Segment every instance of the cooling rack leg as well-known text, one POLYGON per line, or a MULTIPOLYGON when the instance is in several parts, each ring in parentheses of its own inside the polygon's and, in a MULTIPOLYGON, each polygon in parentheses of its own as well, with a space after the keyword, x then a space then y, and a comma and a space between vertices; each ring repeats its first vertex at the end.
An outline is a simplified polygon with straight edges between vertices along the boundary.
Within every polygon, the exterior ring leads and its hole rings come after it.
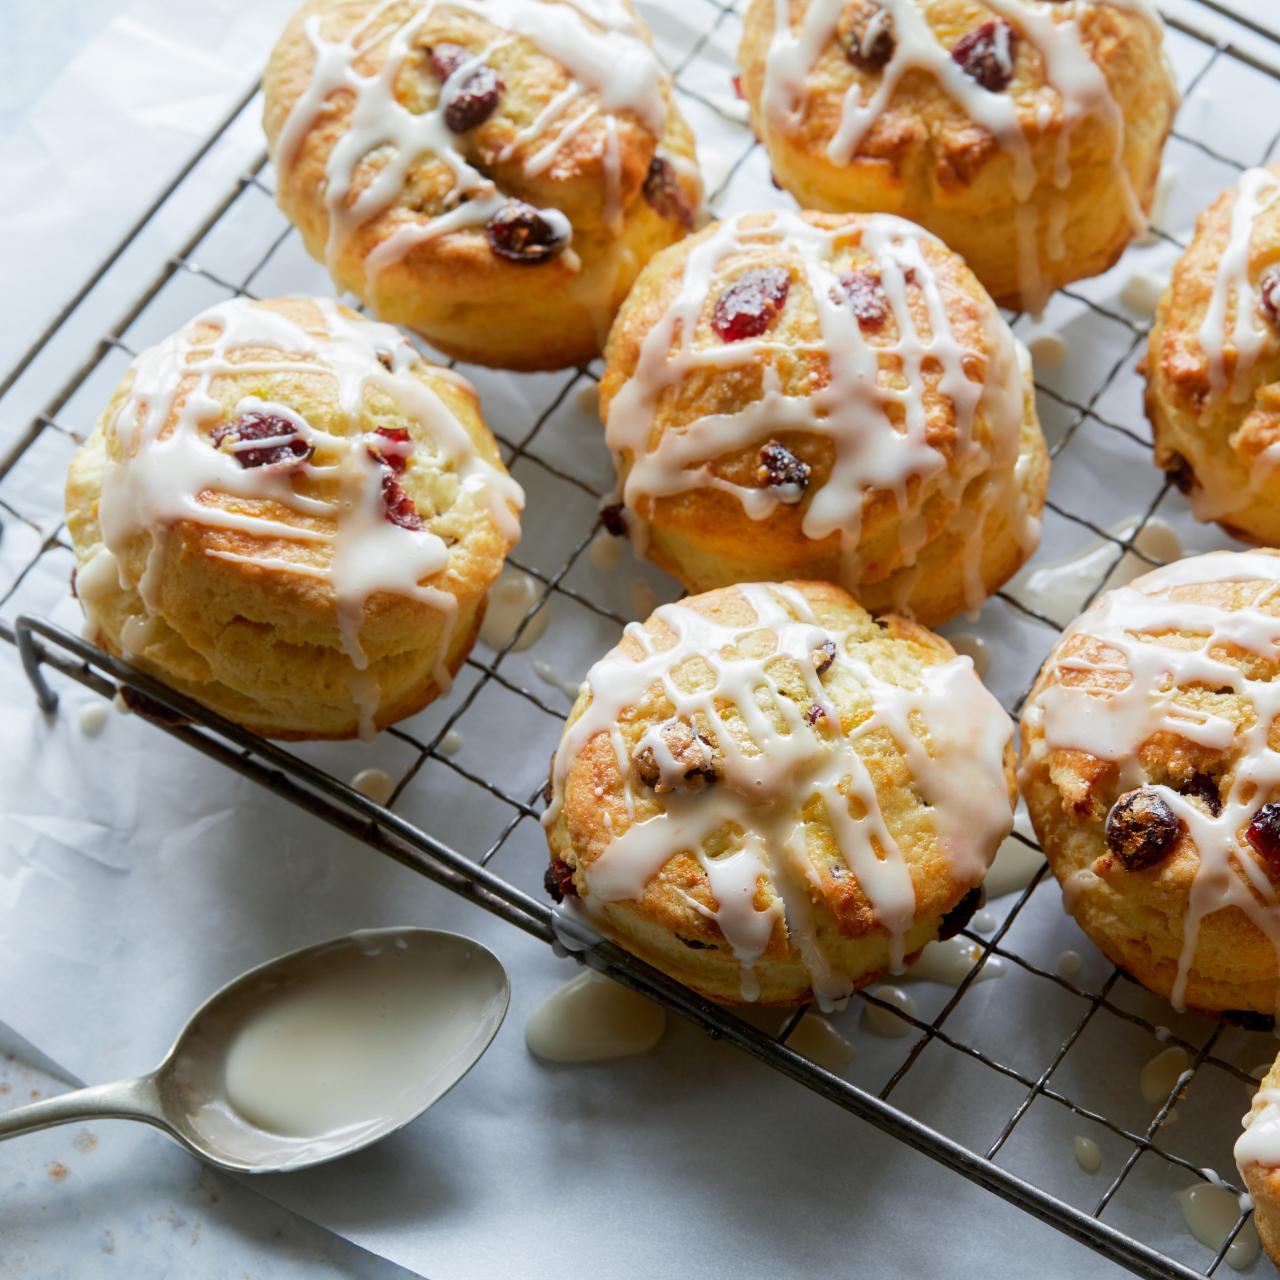
POLYGON ((17 619, 15 625, 15 636, 23 668, 34 690, 41 710, 52 714, 58 706, 58 696, 47 680, 41 665, 41 651, 32 629, 32 620, 24 615, 17 619))

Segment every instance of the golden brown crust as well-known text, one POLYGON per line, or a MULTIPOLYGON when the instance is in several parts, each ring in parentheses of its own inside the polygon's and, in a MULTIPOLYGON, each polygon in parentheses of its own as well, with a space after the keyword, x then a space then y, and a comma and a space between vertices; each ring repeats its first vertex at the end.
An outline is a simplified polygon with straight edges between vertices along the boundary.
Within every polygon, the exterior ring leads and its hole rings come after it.
MULTIPOLYGON (((1251 1162, 1240 1165, 1240 1170, 1254 1207, 1254 1220, 1265 1253, 1272 1262, 1280 1268, 1280 1168, 1251 1162)), ((1259 1084, 1259 1090, 1280 1090, 1280 1055, 1259 1084)))
MULTIPOLYGON (((766 59, 774 31, 775 0, 751 0, 738 57, 753 125, 768 149, 776 180, 806 208, 895 212, 927 226, 963 256, 1000 305, 1019 306, 1023 287, 1017 261, 1017 159, 923 68, 907 70, 846 165, 827 154, 851 89, 866 103, 880 86, 882 70, 850 61, 839 38, 864 0, 848 4, 834 37, 820 51, 790 120, 767 120, 763 102, 766 59)), ((1012 101, 1036 180, 1029 203, 1040 228, 1038 262, 1046 293, 1073 280, 1100 273, 1114 263, 1134 234, 1122 180, 1118 180, 1114 128, 1103 110, 1071 125, 1066 153, 1071 178, 1065 189, 1057 186, 1065 117, 1062 99, 1048 84, 1045 64, 1031 37, 1015 44, 1012 82, 1001 93, 1012 101), (1061 254, 1052 252, 1050 226, 1061 225, 1061 254)), ((1160 33, 1135 9, 1092 0, 1047 12, 1053 21, 1077 20, 1080 45, 1103 74, 1124 123, 1123 170, 1143 211, 1150 209, 1162 150, 1178 102, 1162 49, 1160 33)), ((944 49, 1002 13, 976 0, 931 0, 922 15, 944 49)), ((809 8, 809 0, 790 0, 790 21, 794 30, 809 8)))
MULTIPOLYGON (((830 482, 837 455, 832 435, 815 421, 811 429, 784 418, 761 437, 714 457, 706 466, 709 484, 636 502, 634 512, 646 525, 646 554, 693 592, 737 582, 782 580, 799 575, 845 582, 872 611, 907 611, 927 625, 937 625, 974 603, 966 598, 968 560, 973 557, 984 594, 991 594, 1015 573, 1035 546, 1026 523, 1042 513, 1050 463, 1037 417, 1029 367, 1023 368, 1022 420, 1001 467, 1015 491, 989 509, 980 546, 971 545, 974 514, 990 490, 991 472, 983 473, 957 494, 949 481, 957 473, 957 409, 942 361, 929 360, 918 377, 923 411, 922 439, 946 466, 927 480, 909 474, 902 493, 889 488, 869 490, 862 504, 856 581, 851 582, 839 532, 811 539, 803 528, 815 494, 830 482), (810 469, 805 498, 753 520, 735 492, 712 486, 722 480, 749 490, 758 486, 759 449, 766 439, 779 442, 810 469), (907 523, 924 546, 908 556, 907 523)), ((784 236, 780 241, 733 248, 719 259, 709 280, 692 343, 694 351, 714 354, 726 347, 710 326, 718 298, 749 269, 784 268, 791 276, 786 304, 768 332, 769 346, 745 363, 715 362, 694 366, 660 396, 652 415, 649 450, 665 436, 696 432, 699 420, 740 413, 764 396, 767 370, 775 390, 792 397, 814 396, 831 384, 832 364, 820 317, 795 249, 784 236)), ((976 384, 1007 373, 1015 342, 978 281, 957 255, 929 235, 918 239, 960 351, 964 376, 976 384)), ((602 418, 637 371, 642 347, 677 299, 690 257, 722 228, 716 223, 657 255, 641 274, 611 330, 600 394, 602 418)), ((796 214, 805 225, 840 235, 830 270, 877 273, 882 268, 863 237, 873 220, 864 215, 796 214)), ((881 322, 861 328, 861 340, 876 351, 879 393, 887 399, 908 385, 898 316, 890 309, 881 322)), ((932 333, 929 292, 915 279, 904 287, 911 322, 922 335, 932 333)), ((972 425, 972 439, 994 453, 998 451, 996 417, 984 402, 972 425)), ((889 420, 869 412, 867 431, 900 429, 901 410, 891 406, 889 420)), ((748 214, 736 221, 741 228, 768 227, 773 214, 748 214)), ((621 451, 620 478, 624 485, 634 463, 633 451, 621 451)), ((680 330, 671 343, 687 340, 680 330)))
MULTIPOLYGON (((570 71, 523 36, 509 36, 472 11, 441 6, 414 32, 412 46, 394 80, 394 99, 406 110, 420 114, 439 104, 439 79, 431 72, 429 49, 444 42, 475 52, 492 47, 488 61, 504 84, 497 108, 486 121, 450 139, 465 161, 490 177, 503 194, 565 214, 574 226, 571 249, 540 263, 515 263, 492 252, 481 224, 425 237, 376 266, 397 232, 421 228, 458 205, 453 169, 429 149, 411 161, 401 191, 389 205, 341 235, 331 252, 327 168, 334 150, 349 135, 355 95, 345 88, 331 94, 291 157, 277 154, 292 110, 307 93, 316 63, 307 23, 318 20, 320 37, 334 42, 349 37, 378 7, 377 0, 309 0, 290 21, 271 55, 264 77, 264 127, 280 168, 277 199, 315 258, 327 263, 337 285, 368 302, 380 318, 416 329, 441 350, 462 360, 520 370, 548 369, 583 363, 600 352, 610 320, 641 266, 655 251, 684 235, 700 200, 692 135, 677 109, 668 76, 659 83, 666 119, 659 136, 630 110, 598 110, 560 147, 545 168, 527 166, 565 124, 559 119, 525 137, 532 124, 570 84, 570 71), (680 195, 680 209, 660 209, 642 193, 651 163, 659 153, 675 160, 669 175, 680 195)), ((361 158, 354 170, 353 199, 393 160, 388 147, 361 158)), ((353 67, 362 75, 374 75, 385 65, 389 41, 382 38, 354 58, 353 67)), ((398 28, 422 11, 420 0, 404 0, 378 17, 388 29, 398 28)), ((597 95, 584 91, 581 102, 600 106, 597 95)))
MULTIPOLYGON (((643 785, 638 745, 646 733, 669 722, 675 710, 666 690, 655 681, 638 701, 625 705, 609 731, 594 734, 575 755, 553 797, 548 841, 561 884, 592 905, 592 917, 624 946, 707 996, 732 1003, 743 1000, 743 969, 715 914, 718 904, 704 863, 689 850, 673 849, 638 899, 598 902, 591 898, 590 872, 614 840, 679 801, 643 785), (619 763, 619 747, 628 765, 626 774, 619 763)), ((777 850, 756 882, 753 903, 758 911, 778 910, 766 948, 754 970, 761 1004, 795 1004, 812 998, 810 971, 801 955, 804 933, 793 933, 793 911, 802 899, 814 945, 832 967, 861 987, 883 975, 890 963, 890 934, 847 864, 821 799, 797 794, 794 817, 802 826, 806 869, 785 872, 777 850)), ((953 863, 900 745, 888 731, 859 736, 856 749, 868 772, 886 826, 902 853, 915 897, 914 921, 904 936, 904 952, 911 958, 938 933, 941 921, 975 886, 953 863)), ((844 590, 829 583, 792 582, 785 585, 802 595, 820 628, 845 636, 844 651, 883 679, 910 689, 918 683, 921 669, 955 658, 946 641, 913 622, 890 615, 875 621, 844 590)), ((824 691, 839 715, 839 733, 850 734, 870 713, 870 694, 853 670, 836 664, 824 691)), ((758 617, 741 588, 727 587, 684 599, 681 605, 727 627, 750 627, 758 617)), ((695 655, 678 666, 673 677, 683 688, 702 687, 710 670, 695 655)), ((802 706, 809 702, 798 669, 788 673, 788 658, 770 676, 802 706)), ((676 635, 658 614, 643 624, 649 643, 659 651, 672 645, 676 635)), ((739 842, 727 827, 712 834, 703 847, 711 857, 722 856, 739 842)), ((638 661, 644 651, 635 636, 626 633, 615 652, 638 661)), ((586 688, 571 713, 565 734, 589 711, 593 694, 586 688)), ((1011 745, 1004 758, 1010 804, 1016 791, 1011 745)), ((854 820, 866 819, 866 806, 849 794, 854 820)), ((722 780, 708 782, 699 796, 713 797, 722 780)), ((740 721, 733 735, 756 741, 740 721)))
MULTIPOLYGON (((1258 285, 1268 270, 1280 262, 1280 203, 1267 206, 1253 221, 1243 273, 1252 295, 1243 301, 1232 287, 1221 320, 1215 324, 1208 315, 1232 233, 1232 218, 1240 198, 1240 187, 1232 186, 1198 217, 1194 236, 1177 263, 1151 328, 1146 363, 1145 407, 1155 436, 1155 459, 1190 495, 1199 516, 1219 522, 1234 537, 1265 546, 1280 543, 1280 473, 1260 456, 1280 439, 1280 337, 1265 311, 1258 311, 1258 285), (1260 355, 1245 369, 1231 334, 1241 304, 1258 313, 1248 318, 1263 336, 1260 355), (1202 344, 1202 329, 1208 328, 1221 342, 1221 360, 1202 344)), ((1280 178, 1280 164, 1267 171, 1280 178)))
MULTIPOLYGON (((112 552, 109 573, 84 572, 105 547, 99 508, 107 469, 131 459, 113 425, 129 404, 135 374, 131 369, 70 466, 67 487, 67 521, 78 560, 80 595, 98 643, 238 723, 275 738, 350 737, 359 729, 357 683, 329 570, 334 554, 334 519, 266 498, 203 490, 198 499, 204 508, 273 522, 279 537, 260 527, 220 527, 197 517, 176 519, 159 529, 141 518, 112 552), (144 604, 139 588, 149 570, 153 599, 144 604), (299 529, 321 538, 302 542, 289 535, 299 529)), ((374 691, 374 724, 380 728, 419 709, 438 694, 437 667, 457 670, 475 638, 489 585, 498 576, 509 544, 480 499, 461 490, 454 461, 442 450, 430 424, 379 387, 367 388, 359 417, 349 421, 337 402, 337 379, 330 373, 290 367, 289 353, 270 346, 240 348, 231 359, 252 368, 217 374, 207 389, 219 408, 201 419, 200 433, 211 439, 247 395, 287 406, 317 429, 345 439, 381 429, 407 432, 414 459, 397 477, 428 529, 450 546, 446 567, 423 584, 457 603, 453 622, 431 601, 390 589, 374 589, 364 600, 358 628, 374 691)), ((403 373, 429 389, 462 428, 476 456, 504 475, 496 444, 482 421, 474 391, 420 360, 403 373)), ((329 332, 318 305, 302 298, 252 304, 293 321, 312 335, 329 332)), ((306 499, 333 499, 335 481, 319 470, 293 480, 293 491, 306 499)), ((219 332, 214 323, 195 321, 187 330, 196 351, 219 332)), ((173 389, 180 404, 195 382, 190 377, 173 389)), ((175 405, 160 435, 176 431, 179 409, 175 405)), ((357 314, 339 307, 338 315, 359 322, 357 314)))

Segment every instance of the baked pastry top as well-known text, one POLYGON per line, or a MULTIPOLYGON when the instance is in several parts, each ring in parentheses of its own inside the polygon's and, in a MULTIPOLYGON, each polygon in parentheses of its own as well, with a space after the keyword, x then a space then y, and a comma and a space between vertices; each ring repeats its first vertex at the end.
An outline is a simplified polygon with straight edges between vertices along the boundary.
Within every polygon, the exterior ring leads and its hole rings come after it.
POLYGON ((1179 1008, 1274 1016, 1280 994, 1277 964, 1280 942, 1280 552, 1216 552, 1163 567, 1103 596, 1068 628, 1044 665, 1022 715, 1022 790, 1050 867, 1063 885, 1065 906, 1110 959, 1179 1008))
POLYGON ((1187 493, 1198 518, 1217 521, 1238 537, 1270 546, 1280 540, 1280 304, 1280 166, 1249 170, 1198 219, 1194 237, 1177 264, 1159 305, 1148 344, 1146 404, 1155 435, 1155 459, 1187 493))
POLYGON ((828 1008, 939 936, 962 926, 997 847, 1013 825, 1011 723, 964 658, 919 625, 891 616, 874 621, 845 591, 828 583, 731 586, 660 607, 590 670, 552 765, 550 806, 544 818, 552 856, 547 888, 558 898, 572 897, 598 924, 641 957, 716 999, 788 1004, 812 997, 828 1008))
POLYGON ((264 121, 277 173, 279 203, 339 285, 368 302, 381 318, 415 327, 441 349, 467 360, 513 368, 554 368, 598 355, 613 314, 645 259, 690 229, 702 199, 691 134, 675 106, 670 78, 660 67, 643 24, 625 0, 310 0, 287 25, 264 74, 264 121))
POLYGON ((965 264, 935 237, 893 216, 772 212, 740 215, 711 226, 659 254, 641 274, 610 335, 600 399, 629 533, 636 545, 693 591, 740 581, 826 578, 850 588, 869 609, 907 612, 930 625, 980 603, 1021 566, 1036 546, 1049 467, 1025 351, 965 264))
POLYGON ((1163 146, 1178 101, 1164 52, 1161 20, 1145 0, 751 0, 739 55, 753 125, 769 152, 776 180, 806 208, 895 212, 928 226, 964 258, 1000 304, 1038 311, 1054 288, 1108 268, 1135 233, 1144 229, 1163 146))
POLYGON ((322 299, 232 300, 212 307, 136 360, 69 468, 66 514, 77 557, 76 586, 93 638, 241 724, 278 737, 365 734, 420 707, 447 686, 471 643, 487 590, 519 535, 520 487, 507 476, 466 379, 424 361, 398 331, 322 299))

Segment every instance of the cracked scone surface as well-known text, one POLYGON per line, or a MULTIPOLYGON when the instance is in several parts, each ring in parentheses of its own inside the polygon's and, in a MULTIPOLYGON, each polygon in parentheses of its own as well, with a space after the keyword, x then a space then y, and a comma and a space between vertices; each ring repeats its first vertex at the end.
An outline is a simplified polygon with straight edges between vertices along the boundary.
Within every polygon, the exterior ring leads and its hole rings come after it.
POLYGON ((1149 339, 1146 366, 1146 410, 1154 429, 1156 463, 1188 494, 1198 518, 1217 521, 1234 536, 1269 547, 1280 542, 1280 329, 1280 166, 1249 170, 1198 218, 1194 237, 1178 261, 1159 305, 1149 339))
POLYGON ((827 1008, 968 918, 992 856, 1012 825, 1012 754, 1009 718, 979 682, 970 662, 921 626, 892 616, 875 621, 843 590, 830 584, 796 583, 723 588, 661 607, 590 670, 554 760, 546 827, 551 853, 547 887, 636 954, 703 993, 721 1000, 789 1004, 815 998, 827 1008))
POLYGON ((444 689, 471 646, 490 586, 519 533, 520 489, 506 474, 469 383, 422 360, 400 333, 327 300, 288 299, 259 302, 237 299, 213 307, 135 361, 69 469, 66 513, 77 559, 76 587, 94 641, 239 724, 276 737, 344 737, 373 731, 422 707, 444 689))
POLYGON ((737 582, 807 577, 841 582, 871 611, 895 610, 932 625, 980 604, 1018 569, 1036 547, 1049 467, 1025 351, 967 266, 935 237, 895 216, 769 212, 743 214, 711 226, 658 255, 641 274, 610 335, 600 401, 630 534, 649 557, 695 592, 737 582))
POLYGON ((657 63, 646 29, 626 0, 577 5, 566 0, 503 0, 501 4, 437 3, 433 0, 309 0, 287 25, 264 74, 264 123, 278 175, 278 200, 313 256, 326 263, 337 285, 367 302, 381 318, 415 328, 446 353, 468 361, 514 369, 551 369, 585 362, 599 353, 614 312, 646 259, 690 229, 702 199, 692 136, 675 105, 670 78, 657 63))
POLYGON ((805 208, 894 212, 925 224, 962 255, 1000 304, 1038 310, 1054 288, 1109 268, 1142 224, 1152 201, 1162 148, 1178 103, 1164 51, 1161 22, 1150 5, 1086 0, 1067 5, 1027 0, 751 0, 738 59, 753 125, 768 150, 775 177, 805 208))
POLYGON ((1065 632, 1038 677, 1021 719, 1022 788, 1034 826, 1071 914, 1108 958, 1177 1006, 1234 1016, 1250 1025, 1270 1020, 1277 1007, 1277 951, 1280 946, 1280 577, 1280 553, 1255 551, 1213 553, 1168 565, 1103 596, 1065 632))

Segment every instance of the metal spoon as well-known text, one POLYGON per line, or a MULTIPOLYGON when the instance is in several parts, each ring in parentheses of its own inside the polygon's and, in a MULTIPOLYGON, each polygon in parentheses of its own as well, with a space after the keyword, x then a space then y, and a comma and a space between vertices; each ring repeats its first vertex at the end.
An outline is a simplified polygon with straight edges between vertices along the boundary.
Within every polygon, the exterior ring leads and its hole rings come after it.
POLYGON ((506 972, 493 953, 468 938, 439 931, 405 928, 362 932, 292 952, 244 974, 219 990, 189 1020, 161 1064, 146 1076, 72 1091, 0 1114, 0 1139, 57 1125, 99 1118, 135 1119, 156 1126, 207 1163, 237 1172, 277 1172, 305 1168, 358 1150, 411 1122, 465 1076, 489 1045, 505 1017, 510 991, 506 972), (316 1125, 309 1125, 305 1103, 309 1096, 317 1103, 316 1125), (377 1040, 384 1031, 388 1053, 379 1058, 377 1040))

